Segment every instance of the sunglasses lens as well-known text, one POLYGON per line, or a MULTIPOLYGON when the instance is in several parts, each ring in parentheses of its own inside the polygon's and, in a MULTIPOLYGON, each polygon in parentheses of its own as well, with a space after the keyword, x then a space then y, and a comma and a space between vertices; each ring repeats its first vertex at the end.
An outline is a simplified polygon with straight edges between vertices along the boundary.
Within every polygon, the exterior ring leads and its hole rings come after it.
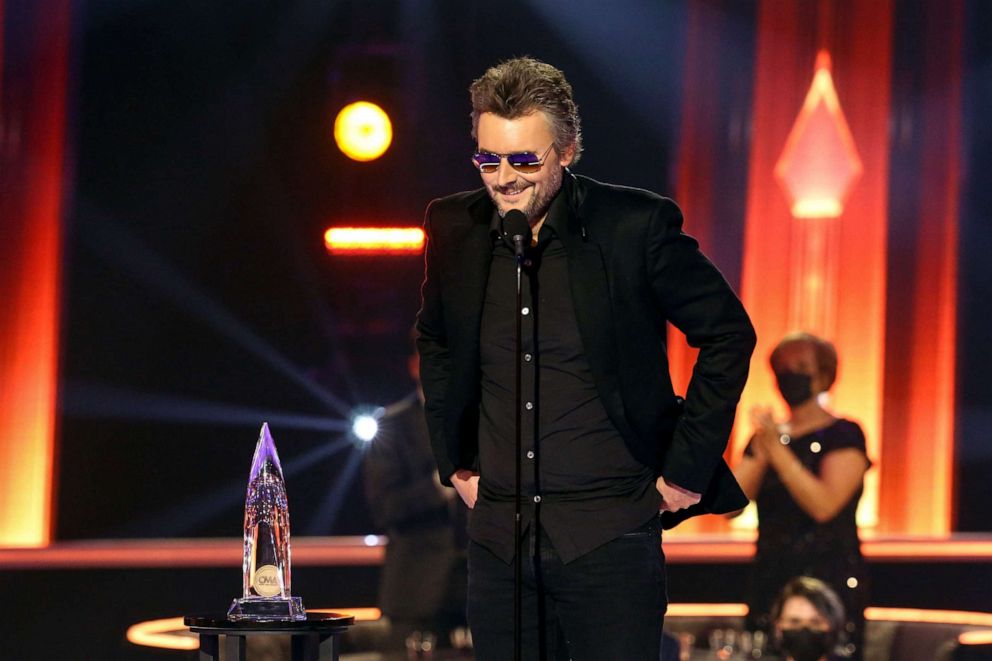
POLYGON ((517 171, 523 173, 533 173, 538 171, 541 166, 540 158, 537 154, 529 152, 512 154, 507 157, 509 164, 517 171))
POLYGON ((500 162, 500 157, 495 154, 484 152, 478 152, 473 155, 472 159, 478 169, 483 172, 487 173, 494 172, 498 169, 500 162))
MULTIPOLYGON (((534 173, 540 170, 542 166, 541 157, 532 152, 522 152, 506 155, 507 162, 517 171, 521 173, 534 173)), ((478 152, 472 155, 473 164, 483 173, 493 173, 498 171, 502 156, 488 152, 478 152)))

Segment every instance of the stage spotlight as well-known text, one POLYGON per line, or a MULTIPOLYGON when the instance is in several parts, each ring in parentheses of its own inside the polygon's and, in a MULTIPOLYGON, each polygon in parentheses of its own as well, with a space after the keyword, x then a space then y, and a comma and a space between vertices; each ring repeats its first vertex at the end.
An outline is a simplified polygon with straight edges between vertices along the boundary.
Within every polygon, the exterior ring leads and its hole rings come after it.
POLYGON ((381 416, 383 409, 380 408, 370 413, 362 413, 358 414, 353 417, 351 431, 354 437, 360 441, 367 444, 372 442, 378 434, 379 428, 378 418, 381 416))
POLYGON ((390 146, 392 139, 392 126, 388 115, 377 105, 363 100, 345 106, 338 114, 334 124, 334 138, 340 150, 351 159, 362 162, 371 161, 381 156, 390 146))

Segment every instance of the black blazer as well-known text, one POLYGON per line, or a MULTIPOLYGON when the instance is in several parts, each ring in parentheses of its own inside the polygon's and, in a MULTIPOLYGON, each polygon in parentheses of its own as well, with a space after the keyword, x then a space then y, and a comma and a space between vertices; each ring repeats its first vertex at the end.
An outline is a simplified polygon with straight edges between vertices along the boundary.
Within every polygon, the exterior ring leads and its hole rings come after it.
MULTIPOLYGON (((566 250, 571 292, 581 337, 601 399, 611 420, 636 458, 672 483, 703 495, 701 504, 665 518, 666 527, 702 512, 722 513, 742 508, 748 502, 722 458, 747 374, 756 336, 742 304, 718 270, 699 252, 696 240, 681 232, 682 214, 673 201, 643 190, 614 186, 566 173, 562 191, 569 203, 569 223, 560 236, 566 250), (668 370, 666 322, 671 322, 700 350, 683 406, 673 390, 668 370)), ((427 420, 439 472, 446 485, 457 468, 477 469, 480 386, 480 325, 492 251, 489 229, 494 206, 484 188, 432 201, 426 212, 426 272, 417 329, 427 420)))

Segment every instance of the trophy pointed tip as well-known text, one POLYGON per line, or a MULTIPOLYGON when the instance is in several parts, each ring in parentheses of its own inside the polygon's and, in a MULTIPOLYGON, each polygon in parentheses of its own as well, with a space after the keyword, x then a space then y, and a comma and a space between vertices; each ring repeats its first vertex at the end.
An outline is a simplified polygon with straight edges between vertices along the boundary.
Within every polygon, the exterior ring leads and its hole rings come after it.
POLYGON ((271 433, 269 426, 267 422, 263 422, 261 427, 259 436, 259 440, 265 441, 270 443, 273 441, 271 433))
POLYGON ((267 422, 263 422, 258 439, 254 456, 250 475, 252 479, 263 472, 270 472, 274 469, 281 477, 281 467, 274 440, 269 429, 267 422))

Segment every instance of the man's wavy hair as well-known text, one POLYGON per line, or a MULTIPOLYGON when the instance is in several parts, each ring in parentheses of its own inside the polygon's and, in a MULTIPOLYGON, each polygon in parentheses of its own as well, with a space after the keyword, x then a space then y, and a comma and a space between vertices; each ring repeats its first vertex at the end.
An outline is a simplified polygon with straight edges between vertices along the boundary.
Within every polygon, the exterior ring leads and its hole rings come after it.
POLYGON ((582 152, 581 124, 577 106, 573 100, 572 88, 561 71, 553 66, 529 57, 519 57, 502 62, 486 71, 481 77, 475 80, 469 88, 472 104, 472 138, 477 139, 479 119, 482 113, 488 112, 505 119, 515 119, 542 110, 550 121, 555 150, 560 156, 569 146, 575 146, 573 164, 578 161, 582 152))

